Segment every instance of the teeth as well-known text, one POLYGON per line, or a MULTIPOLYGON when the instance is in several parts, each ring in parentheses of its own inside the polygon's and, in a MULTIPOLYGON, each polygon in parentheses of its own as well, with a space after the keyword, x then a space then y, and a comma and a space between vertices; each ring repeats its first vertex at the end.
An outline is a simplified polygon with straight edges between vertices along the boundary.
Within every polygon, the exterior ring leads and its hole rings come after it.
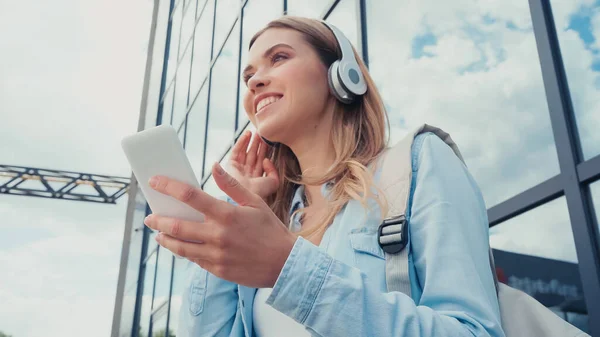
POLYGON ((257 111, 261 110, 264 107, 279 100, 282 97, 270 96, 263 99, 258 103, 257 107, 257 111))

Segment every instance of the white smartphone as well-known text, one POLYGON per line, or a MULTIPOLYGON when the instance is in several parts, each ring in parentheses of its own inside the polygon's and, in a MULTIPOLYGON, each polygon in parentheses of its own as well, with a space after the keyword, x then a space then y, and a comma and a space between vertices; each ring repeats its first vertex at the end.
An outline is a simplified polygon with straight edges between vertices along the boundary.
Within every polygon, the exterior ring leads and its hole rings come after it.
POLYGON ((133 172, 153 214, 170 217, 180 218, 185 220, 201 222, 205 218, 201 212, 182 202, 170 196, 158 192, 149 186, 148 181, 152 176, 159 175, 169 177, 199 188, 200 186, 181 143, 174 128, 169 125, 163 125, 147 129, 123 138, 121 144, 133 172))

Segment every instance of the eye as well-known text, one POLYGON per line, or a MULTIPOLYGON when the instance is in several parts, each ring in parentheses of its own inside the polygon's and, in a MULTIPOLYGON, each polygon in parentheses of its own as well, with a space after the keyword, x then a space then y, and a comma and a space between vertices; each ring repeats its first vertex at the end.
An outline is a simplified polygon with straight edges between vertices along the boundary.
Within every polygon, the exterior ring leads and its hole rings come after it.
POLYGON ((275 53, 271 58, 271 63, 275 63, 281 60, 287 59, 288 58, 287 55, 286 55, 282 53, 275 53))
POLYGON ((254 74, 246 74, 243 76, 243 80, 246 85, 247 85, 247 84, 249 80, 253 75, 254 74))
MULTIPOLYGON (((282 60, 288 59, 288 57, 286 54, 282 53, 274 53, 270 58, 271 63, 273 64, 282 60)), ((249 80, 254 74, 248 73, 250 74, 246 74, 243 76, 243 80, 246 85, 249 80)))

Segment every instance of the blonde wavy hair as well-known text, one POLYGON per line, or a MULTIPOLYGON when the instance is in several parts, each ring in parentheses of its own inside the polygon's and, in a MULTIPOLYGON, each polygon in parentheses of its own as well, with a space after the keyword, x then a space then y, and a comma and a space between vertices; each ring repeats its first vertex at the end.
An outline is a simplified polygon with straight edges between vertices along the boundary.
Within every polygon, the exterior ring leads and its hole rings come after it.
MULTIPOLYGON (((299 185, 321 185, 328 182, 333 182, 329 195, 327 214, 319 220, 320 225, 309 229, 304 228, 294 234, 308 239, 314 236, 322 235, 345 204, 352 199, 360 201, 367 211, 369 198, 375 198, 384 216, 388 207, 381 190, 374 184, 373 177, 375 166, 369 167, 378 159, 385 149, 389 140, 389 123, 382 99, 365 65, 353 46, 353 51, 367 83, 367 91, 362 97, 358 97, 352 104, 347 105, 335 100, 333 122, 331 135, 335 152, 335 160, 333 166, 326 175, 317 179, 303 177, 297 158, 288 146, 281 144, 270 148, 268 154, 278 171, 281 182, 276 192, 267 199, 268 205, 284 224, 289 224, 291 216, 289 213, 294 192, 299 185), (373 186, 378 193, 373 194, 373 186)), ((257 38, 267 30, 273 28, 284 28, 299 31, 317 53, 322 63, 328 68, 333 62, 341 57, 341 51, 333 34, 327 27, 317 20, 302 17, 284 16, 270 22, 253 36, 249 44, 250 49, 257 38)), ((306 216, 312 212, 309 199, 308 206, 295 212, 302 211, 306 216)))

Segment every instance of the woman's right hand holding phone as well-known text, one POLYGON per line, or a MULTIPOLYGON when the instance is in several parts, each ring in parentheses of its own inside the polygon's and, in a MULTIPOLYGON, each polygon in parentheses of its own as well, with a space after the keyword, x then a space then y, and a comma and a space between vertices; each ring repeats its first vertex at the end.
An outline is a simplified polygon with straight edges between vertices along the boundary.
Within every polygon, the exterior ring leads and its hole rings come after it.
POLYGON ((266 156, 268 146, 260 136, 256 132, 246 131, 237 141, 232 150, 231 156, 227 164, 227 171, 232 176, 243 186, 252 192, 258 195, 264 200, 275 192, 279 185, 279 176, 274 165, 266 156))

